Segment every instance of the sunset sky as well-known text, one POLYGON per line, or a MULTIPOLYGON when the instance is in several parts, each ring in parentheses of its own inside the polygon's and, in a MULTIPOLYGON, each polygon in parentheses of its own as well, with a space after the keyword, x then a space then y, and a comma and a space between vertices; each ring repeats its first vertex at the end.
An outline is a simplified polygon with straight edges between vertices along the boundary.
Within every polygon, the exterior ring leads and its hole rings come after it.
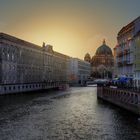
POLYGON ((108 45, 112 48, 116 45, 116 37, 118 32, 122 27, 130 22, 134 19, 140 16, 140 0, 0 0, 0 32, 4 32, 30 42, 40 45, 42 45, 42 42, 46 42, 46 44, 50 44, 54 46, 54 50, 61 52, 70 56, 82 58, 84 57, 85 53, 89 52, 93 56, 97 47, 98 47, 102 44, 102 40, 105 38, 108 45))

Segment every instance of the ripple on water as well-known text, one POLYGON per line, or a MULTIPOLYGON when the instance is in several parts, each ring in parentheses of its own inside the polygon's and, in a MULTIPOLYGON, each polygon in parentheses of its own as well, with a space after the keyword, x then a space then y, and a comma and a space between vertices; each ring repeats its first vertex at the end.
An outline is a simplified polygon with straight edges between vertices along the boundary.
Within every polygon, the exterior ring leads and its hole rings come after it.
POLYGON ((30 98, 25 95, 20 96, 25 96, 19 103, 18 97, 7 106, 1 109, 0 118, 0 139, 5 140, 132 140, 139 140, 140 136, 140 128, 136 122, 137 117, 133 117, 130 113, 112 106, 103 102, 97 101, 96 92, 96 87, 89 87, 85 88, 73 88, 66 92, 60 92, 50 95, 52 94, 34 95, 32 94, 30 98), (14 102, 17 100, 16 105, 14 102))

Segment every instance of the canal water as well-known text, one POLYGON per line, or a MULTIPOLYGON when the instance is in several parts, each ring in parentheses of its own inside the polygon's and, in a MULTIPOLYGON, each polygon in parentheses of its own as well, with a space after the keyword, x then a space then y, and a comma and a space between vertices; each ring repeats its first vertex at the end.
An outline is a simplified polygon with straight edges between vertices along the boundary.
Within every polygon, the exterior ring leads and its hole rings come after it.
POLYGON ((96 91, 96 87, 75 87, 70 89, 66 91, 48 91, 44 93, 36 93, 16 95, 4 96, 0 96, 0 140, 140 140, 140 124, 137 120, 138 116, 110 104, 97 100, 96 91))

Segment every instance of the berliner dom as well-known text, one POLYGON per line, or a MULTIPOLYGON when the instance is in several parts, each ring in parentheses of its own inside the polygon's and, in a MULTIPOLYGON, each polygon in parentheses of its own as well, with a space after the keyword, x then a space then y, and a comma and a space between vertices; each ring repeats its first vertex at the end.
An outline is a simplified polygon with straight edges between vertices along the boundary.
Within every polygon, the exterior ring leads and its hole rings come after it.
POLYGON ((91 58, 89 54, 87 53, 84 58, 84 60, 90 62, 92 67, 92 69, 91 76, 95 78, 112 78, 113 68, 114 63, 112 51, 110 47, 106 45, 105 39, 104 41, 103 39, 103 44, 98 48, 97 49, 95 55, 91 58))

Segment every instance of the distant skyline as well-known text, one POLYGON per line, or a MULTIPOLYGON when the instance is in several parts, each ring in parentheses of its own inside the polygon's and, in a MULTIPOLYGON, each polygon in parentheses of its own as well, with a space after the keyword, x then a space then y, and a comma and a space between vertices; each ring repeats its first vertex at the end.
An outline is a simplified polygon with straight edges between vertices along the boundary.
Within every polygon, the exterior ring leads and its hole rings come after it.
POLYGON ((116 37, 118 32, 121 28, 129 23, 139 16, 140 16, 140 0, 78 0, 0 0, 0 31, 17 37, 41 46, 43 42, 53 45, 55 51, 58 51, 65 54, 73 57, 77 57, 83 59, 84 55, 88 52, 93 56, 97 48, 101 45, 104 38, 106 39, 106 44, 113 48, 114 48, 117 43, 116 37))

